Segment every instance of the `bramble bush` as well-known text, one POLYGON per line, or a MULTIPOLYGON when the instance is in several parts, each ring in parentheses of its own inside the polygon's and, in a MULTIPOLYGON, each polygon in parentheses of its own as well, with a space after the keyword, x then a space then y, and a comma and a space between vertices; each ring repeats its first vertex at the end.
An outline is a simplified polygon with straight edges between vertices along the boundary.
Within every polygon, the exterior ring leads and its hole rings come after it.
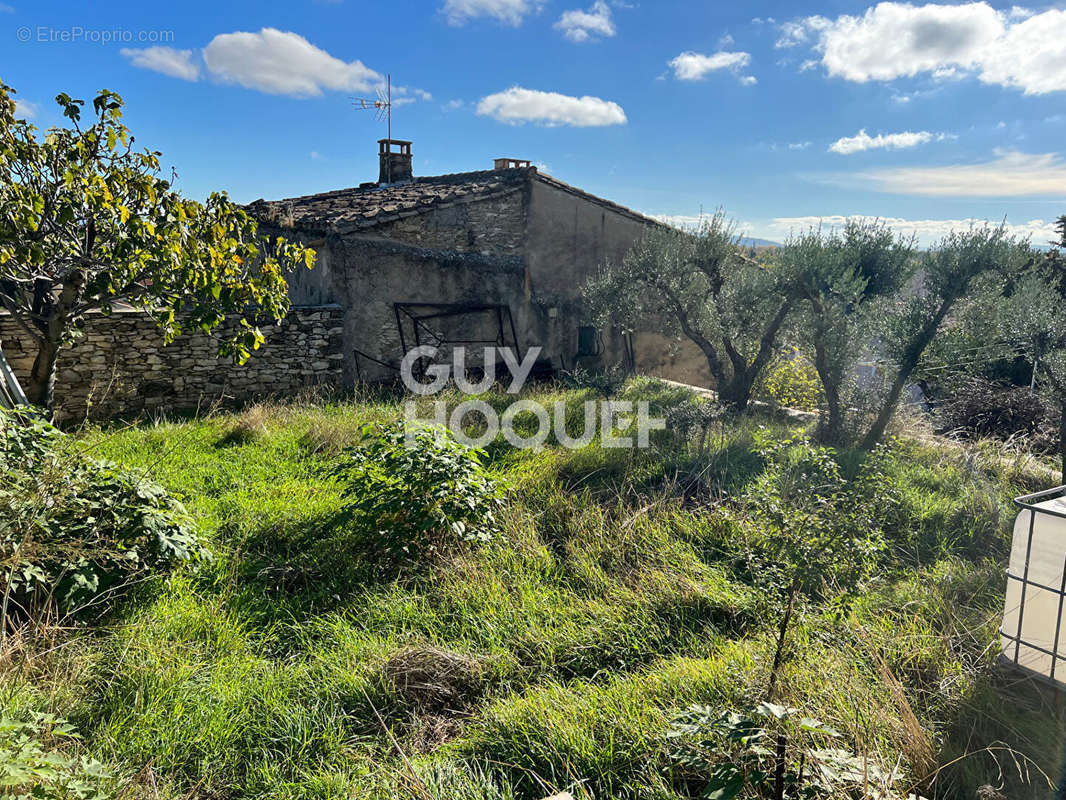
POLYGON ((779 782, 784 797, 814 800, 851 796, 876 797, 886 800, 902 800, 896 789, 900 776, 896 769, 886 769, 877 761, 859 756, 839 746, 840 733, 818 720, 804 715, 798 709, 766 702, 742 713, 703 706, 693 706, 675 718, 667 734, 677 777, 701 790, 699 796, 721 800, 772 798, 779 782), (789 744, 782 751, 778 749, 783 741, 789 744))
POLYGON ((346 451, 331 475, 344 483, 345 514, 364 527, 376 545, 391 556, 407 559, 449 551, 462 544, 488 541, 498 532, 497 513, 502 504, 502 488, 483 464, 483 451, 464 446, 444 427, 420 426, 407 432, 402 424, 385 427, 372 425, 363 429, 363 445, 346 451))
POLYGON ((103 595, 115 596, 125 586, 184 561, 204 556, 193 522, 182 505, 155 483, 124 471, 111 463, 90 459, 73 448, 57 428, 25 411, 0 411, 0 587, 7 609, 26 613, 52 606, 64 614, 98 604, 103 595))
POLYGON ((46 800, 104 800, 111 795, 106 789, 113 779, 103 764, 88 757, 70 754, 58 746, 76 741, 78 736, 68 724, 49 715, 37 714, 31 722, 0 718, 0 796, 46 800))

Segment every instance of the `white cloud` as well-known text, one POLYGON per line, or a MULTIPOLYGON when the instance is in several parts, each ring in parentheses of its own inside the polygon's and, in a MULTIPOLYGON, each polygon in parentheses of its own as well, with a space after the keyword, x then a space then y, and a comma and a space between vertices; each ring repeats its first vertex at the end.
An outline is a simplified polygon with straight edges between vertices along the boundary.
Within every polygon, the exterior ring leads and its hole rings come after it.
POLYGON ((325 90, 352 91, 367 91, 379 88, 383 77, 359 61, 346 62, 313 45, 299 34, 264 27, 259 33, 238 32, 216 35, 203 51, 204 60, 211 74, 220 80, 271 94, 288 95, 297 97, 318 96, 325 90))
POLYGON ((443 110, 449 112, 459 110, 465 106, 465 101, 461 99, 451 99, 442 106, 443 110))
POLYGON ((997 153, 995 160, 982 163, 927 167, 903 167, 860 173, 853 177, 879 191, 898 194, 937 197, 1066 197, 1066 163, 1056 153, 1031 154, 1010 151, 997 153))
POLYGON ((597 0, 588 11, 578 9, 565 11, 553 27, 562 31, 567 38, 574 42, 584 42, 595 36, 611 37, 616 34, 610 8, 604 0, 597 0))
POLYGON ((317 151, 311 150, 309 155, 312 160, 322 160, 324 157, 317 151))
MULTIPOLYGON (((849 220, 878 221, 886 224, 898 233, 908 237, 915 234, 919 246, 928 246, 953 231, 964 231, 975 225, 991 224, 997 226, 1004 221, 997 219, 934 219, 916 220, 887 217, 828 215, 824 216, 778 217, 763 226, 758 226, 764 236, 781 241, 786 240, 789 235, 802 232, 813 227, 840 228, 849 220)), ((1055 238, 1054 220, 1035 219, 1020 223, 1006 225, 1006 229, 1013 235, 1024 237, 1029 236, 1034 245, 1043 245, 1055 238)))
POLYGON ((623 109, 616 103, 590 96, 574 97, 552 92, 537 91, 515 86, 508 90, 487 96, 479 102, 477 109, 478 115, 489 116, 499 121, 514 124, 533 122, 551 126, 568 125, 579 127, 602 126, 626 124, 627 119, 623 109))
POLYGON ((781 49, 793 47, 808 43, 816 36, 818 32, 825 29, 831 25, 831 21, 824 17, 816 15, 794 21, 783 22, 779 27, 779 36, 775 43, 775 47, 781 49))
POLYGON ((857 135, 849 137, 841 137, 829 147, 829 151, 845 155, 873 149, 906 149, 930 142, 958 138, 952 134, 940 133, 934 133, 927 131, 912 132, 908 131, 890 134, 882 134, 872 137, 864 129, 860 129, 857 135))
MULTIPOLYGON (((675 77, 680 80, 693 81, 703 79, 710 72, 720 70, 729 70, 735 74, 750 64, 751 58, 749 53, 740 51, 736 52, 722 51, 709 55, 702 54, 690 51, 685 51, 670 61, 669 66, 673 69, 675 77)), ((748 76, 740 79, 746 83, 755 83, 754 79, 748 81, 748 76)))
POLYGON ((1017 7, 1005 12, 996 10, 985 1, 954 5, 928 4, 920 6, 896 2, 883 2, 867 9, 862 16, 842 15, 832 20, 817 15, 782 24, 777 47, 812 45, 829 75, 856 82, 885 81, 925 74, 942 79, 975 75, 984 83, 1019 89, 1030 95, 1066 90, 1066 9, 1053 9, 1036 14, 1017 7))
POLYGON ((39 112, 39 108, 38 104, 16 98, 15 101, 15 113, 17 118, 26 119, 34 119, 39 112))
POLYGON ((181 50, 164 46, 154 46, 142 49, 121 48, 120 54, 130 62, 133 66, 158 72, 173 77, 189 81, 197 81, 200 73, 200 66, 193 50, 181 50))
POLYGON ((801 141, 803 142, 789 143, 787 146, 789 150, 804 150, 810 147, 812 143, 811 141, 801 141))
POLYGON ((461 25, 473 18, 485 16, 495 18, 501 22, 515 26, 520 25, 526 15, 538 12, 543 4, 540 0, 448 0, 442 9, 451 25, 461 25))

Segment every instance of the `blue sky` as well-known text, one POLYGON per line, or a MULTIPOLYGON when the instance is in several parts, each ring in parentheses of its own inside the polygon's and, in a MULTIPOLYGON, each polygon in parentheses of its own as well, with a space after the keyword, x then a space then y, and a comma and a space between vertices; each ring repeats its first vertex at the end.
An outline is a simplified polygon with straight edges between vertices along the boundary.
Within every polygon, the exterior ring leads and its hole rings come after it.
POLYGON ((780 240, 799 227, 853 215, 880 216, 928 240, 970 219, 1006 221, 1042 244, 1051 236, 1050 224, 1066 207, 1066 6, 868 4, 830 0, 754 3, 582 0, 462 0, 363 2, 357 0, 149 4, 2 1, 0 5, 0 79, 16 88, 21 111, 42 128, 62 123, 52 99, 60 91, 88 99, 101 87, 118 91, 127 101, 126 120, 141 144, 163 151, 165 163, 177 168, 179 189, 196 198, 219 188, 240 201, 291 196, 351 186, 377 177, 376 143, 385 127, 351 105, 352 97, 372 96, 388 72, 398 88, 392 134, 414 141, 415 174, 428 175, 487 168, 500 156, 530 159, 562 180, 649 214, 687 219, 722 205, 751 235, 780 240))

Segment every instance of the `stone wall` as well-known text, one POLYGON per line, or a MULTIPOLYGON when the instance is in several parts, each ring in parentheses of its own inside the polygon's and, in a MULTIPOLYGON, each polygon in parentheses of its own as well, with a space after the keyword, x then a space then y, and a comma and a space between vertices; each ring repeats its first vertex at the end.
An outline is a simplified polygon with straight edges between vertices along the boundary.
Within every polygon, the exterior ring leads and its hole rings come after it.
MULTIPOLYGON (((266 342, 243 366, 217 356, 218 341, 198 331, 186 333, 165 347, 159 331, 149 318, 138 312, 117 312, 109 318, 93 314, 85 319, 83 336, 62 352, 58 364, 56 390, 59 419, 70 422, 87 417, 96 419, 208 408, 286 394, 315 385, 338 385, 342 382, 344 312, 338 305, 292 309, 280 326, 263 328, 266 342)), ((34 351, 30 338, 8 316, 0 316, 0 346, 19 379, 25 381, 32 366, 34 351)))
POLYGON ((527 194, 526 186, 519 186, 510 191, 448 205, 417 213, 375 226, 367 235, 386 237, 421 247, 459 252, 493 253, 499 255, 518 255, 525 246, 527 194))

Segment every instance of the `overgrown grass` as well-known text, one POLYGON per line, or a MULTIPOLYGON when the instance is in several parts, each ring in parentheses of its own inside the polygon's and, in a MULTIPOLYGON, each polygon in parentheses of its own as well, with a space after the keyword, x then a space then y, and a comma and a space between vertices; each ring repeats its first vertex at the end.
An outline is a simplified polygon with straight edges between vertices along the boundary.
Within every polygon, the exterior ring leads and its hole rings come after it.
MULTIPOLYGON (((257 406, 241 414, 81 432, 83 448, 150 476, 180 497, 197 520, 215 559, 136 595, 101 627, 8 640, 0 657, 0 696, 10 717, 44 710, 72 720, 83 737, 82 747, 124 776, 130 796, 237 798, 454 798, 474 800, 534 800, 565 789, 580 797, 678 800, 687 789, 673 780, 664 734, 671 716, 693 703, 733 708, 764 699, 780 606, 756 589, 747 555, 764 535, 735 501, 766 469, 752 441, 760 428, 785 438, 798 427, 759 415, 725 420, 713 429, 704 455, 666 431, 650 452, 547 446, 538 453, 491 445, 489 465, 510 487, 502 537, 418 571, 384 571, 340 520, 341 489, 327 476, 341 449, 358 442, 362 425, 399 417, 400 403, 382 394, 359 401, 257 406)), ((875 575, 852 605, 801 603, 782 675, 783 699, 837 726, 852 750, 896 761, 928 797, 970 798, 982 784, 1002 785, 1010 798, 1050 795, 1039 770, 1054 774, 1061 724, 1043 691, 994 665, 1012 496, 1042 484, 1028 463, 977 450, 905 441, 895 444, 885 470, 898 502, 883 521, 890 547, 875 575)), ((630 385, 626 397, 651 397, 660 407, 686 400, 684 393, 647 381, 630 385)), ((540 388, 535 399, 577 405, 587 395, 540 388)), ((864 468, 857 453, 840 453, 846 473, 864 468)))

